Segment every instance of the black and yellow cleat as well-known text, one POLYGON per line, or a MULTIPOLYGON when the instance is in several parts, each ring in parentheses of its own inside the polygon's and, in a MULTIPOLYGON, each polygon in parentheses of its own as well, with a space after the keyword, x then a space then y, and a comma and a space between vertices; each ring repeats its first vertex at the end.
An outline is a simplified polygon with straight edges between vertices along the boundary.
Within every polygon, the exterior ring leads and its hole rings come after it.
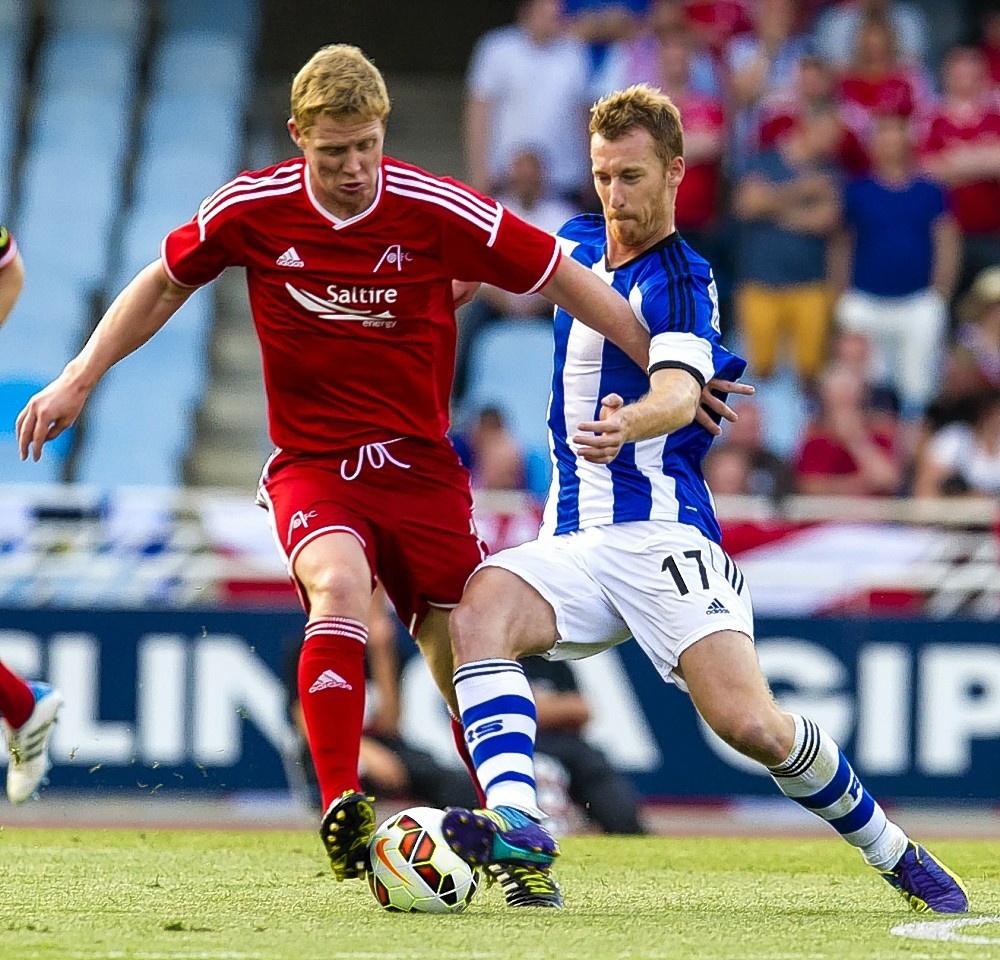
POLYGON ((562 908, 564 903, 560 888, 549 870, 525 864, 495 863, 485 867, 488 876, 500 884, 509 907, 523 907, 562 908))
POLYGON ((369 867, 369 844, 375 830, 375 817, 374 798, 361 793, 348 790, 330 804, 321 821, 320 834, 330 861, 333 873, 338 881, 355 878, 363 878, 369 867))

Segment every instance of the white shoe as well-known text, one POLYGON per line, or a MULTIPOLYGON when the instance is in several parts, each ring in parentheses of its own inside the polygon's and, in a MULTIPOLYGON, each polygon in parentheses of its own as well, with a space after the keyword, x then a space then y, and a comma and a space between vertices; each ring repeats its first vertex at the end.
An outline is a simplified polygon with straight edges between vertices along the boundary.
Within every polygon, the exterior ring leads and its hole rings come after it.
POLYGON ((7 796, 12 803, 19 804, 30 798, 41 784, 51 765, 48 754, 48 747, 57 715, 65 700, 60 691, 45 682, 29 682, 35 698, 35 706, 27 721, 15 731, 5 720, 0 720, 10 756, 7 777, 7 796))

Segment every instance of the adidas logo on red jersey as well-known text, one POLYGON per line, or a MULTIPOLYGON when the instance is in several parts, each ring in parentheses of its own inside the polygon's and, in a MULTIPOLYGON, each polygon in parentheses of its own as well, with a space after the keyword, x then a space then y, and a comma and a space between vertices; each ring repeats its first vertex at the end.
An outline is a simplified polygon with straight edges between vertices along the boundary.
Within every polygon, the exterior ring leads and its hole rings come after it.
POLYGON ((288 248, 285 252, 278 257, 275 262, 278 266, 286 267, 301 268, 305 266, 304 261, 299 256, 294 246, 288 248))

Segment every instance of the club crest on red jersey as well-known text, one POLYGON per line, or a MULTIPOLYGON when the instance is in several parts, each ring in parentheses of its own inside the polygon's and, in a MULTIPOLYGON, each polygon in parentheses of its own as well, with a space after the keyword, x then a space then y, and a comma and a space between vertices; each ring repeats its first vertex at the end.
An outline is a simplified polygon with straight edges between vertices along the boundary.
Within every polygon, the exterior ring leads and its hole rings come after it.
POLYGON ((413 255, 411 252, 404 250, 400 244, 391 244, 386 249, 372 271, 372 273, 377 273, 383 266, 388 265, 390 268, 395 267, 397 272, 401 272, 403 268, 403 264, 413 260, 413 255))

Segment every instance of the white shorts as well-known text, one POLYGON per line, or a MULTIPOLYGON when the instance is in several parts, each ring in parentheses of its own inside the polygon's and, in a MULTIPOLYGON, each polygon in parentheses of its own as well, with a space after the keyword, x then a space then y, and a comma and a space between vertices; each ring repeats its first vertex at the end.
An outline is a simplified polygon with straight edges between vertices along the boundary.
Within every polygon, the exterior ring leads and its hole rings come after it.
POLYGON ((703 637, 724 630, 735 630, 753 639, 753 617, 749 589, 740 570, 724 550, 691 525, 667 521, 639 521, 591 527, 569 534, 541 538, 500 552, 484 560, 480 567, 500 567, 518 576, 541 594, 555 611, 558 633, 556 644, 544 656, 551 660, 583 659, 634 637, 663 678, 687 689, 675 672, 682 652, 703 637))

